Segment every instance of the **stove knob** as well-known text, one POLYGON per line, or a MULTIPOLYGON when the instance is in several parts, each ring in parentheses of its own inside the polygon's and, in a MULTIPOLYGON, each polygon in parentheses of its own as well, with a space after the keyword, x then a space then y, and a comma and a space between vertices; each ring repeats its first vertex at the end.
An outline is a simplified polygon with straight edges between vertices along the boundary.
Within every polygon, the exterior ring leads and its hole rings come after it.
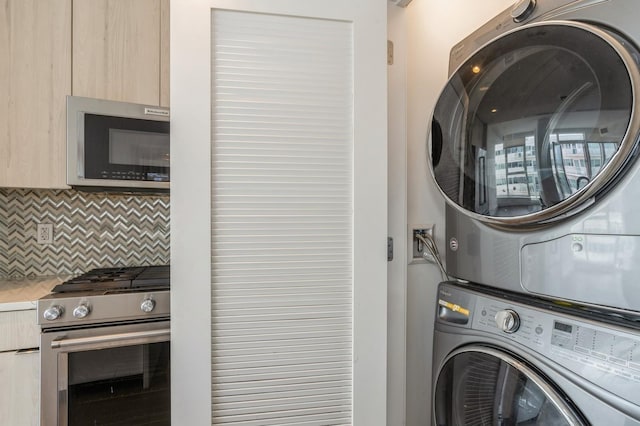
POLYGON ((148 313, 152 312, 154 309, 156 304, 154 300, 147 298, 141 303, 140 308, 143 312, 148 313))
POLYGON ((48 308, 44 311, 43 316, 46 320, 51 321, 55 320, 61 317, 64 312, 64 310, 61 306, 55 305, 48 308))
POLYGON ((515 311, 508 309, 500 311, 495 314, 495 321, 499 329, 507 333, 514 333, 519 329, 520 325, 520 320, 519 316, 515 311))
POLYGON ((84 318, 90 313, 90 309, 85 303, 78 305, 73 311, 73 315, 75 318, 80 319, 84 318))

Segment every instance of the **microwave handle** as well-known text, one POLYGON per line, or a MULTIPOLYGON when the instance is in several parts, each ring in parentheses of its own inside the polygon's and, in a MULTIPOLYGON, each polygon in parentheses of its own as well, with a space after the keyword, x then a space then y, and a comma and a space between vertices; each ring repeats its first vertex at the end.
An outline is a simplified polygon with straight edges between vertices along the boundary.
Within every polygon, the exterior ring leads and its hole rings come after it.
POLYGON ((65 348, 89 345, 98 345, 102 347, 106 346, 122 346, 123 343, 132 344, 143 344, 164 341, 170 336, 170 329, 165 329, 137 332, 121 333, 99 336, 68 339, 63 338, 51 342, 51 349, 65 348))

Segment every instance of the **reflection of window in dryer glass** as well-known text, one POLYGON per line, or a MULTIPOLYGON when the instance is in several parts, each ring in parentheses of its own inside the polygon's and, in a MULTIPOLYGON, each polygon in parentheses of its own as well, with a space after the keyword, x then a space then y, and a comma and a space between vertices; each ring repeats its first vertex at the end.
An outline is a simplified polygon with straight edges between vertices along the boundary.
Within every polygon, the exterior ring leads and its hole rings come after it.
POLYGON ((532 200, 538 200, 540 192, 536 157, 535 136, 531 134, 515 134, 513 135, 505 135, 503 139, 504 143, 496 144, 494 150, 495 165, 494 170, 496 186, 496 197, 504 199, 509 198, 526 198, 532 200))
POLYGON ((602 169, 612 158, 618 147, 617 143, 606 141, 589 141, 587 136, 595 133, 591 128, 578 131, 555 132, 549 135, 552 148, 553 170, 558 188, 565 198, 585 187, 602 169))

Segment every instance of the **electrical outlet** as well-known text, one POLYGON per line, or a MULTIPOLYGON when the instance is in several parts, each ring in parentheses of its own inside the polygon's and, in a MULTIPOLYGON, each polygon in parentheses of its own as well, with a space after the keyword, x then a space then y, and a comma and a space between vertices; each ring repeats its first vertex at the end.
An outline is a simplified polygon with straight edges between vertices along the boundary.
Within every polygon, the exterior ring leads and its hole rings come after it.
POLYGON ((435 263, 433 256, 424 245, 420 239, 416 238, 417 234, 434 236, 434 224, 427 224, 425 225, 410 225, 408 228, 409 233, 408 237, 409 245, 409 264, 422 263, 435 263))
POLYGON ((37 226, 37 244, 53 244, 53 225, 46 223, 38 223, 37 226))

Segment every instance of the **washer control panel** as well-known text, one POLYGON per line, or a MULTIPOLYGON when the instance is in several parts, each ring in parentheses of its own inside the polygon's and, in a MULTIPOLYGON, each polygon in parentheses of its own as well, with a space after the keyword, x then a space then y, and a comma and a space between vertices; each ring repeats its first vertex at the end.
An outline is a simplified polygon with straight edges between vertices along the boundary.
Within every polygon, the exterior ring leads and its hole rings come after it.
POLYGON ((525 347, 559 364, 578 375, 631 402, 640 405, 640 349, 640 331, 596 322, 584 318, 507 300, 502 299, 445 283, 440 285, 438 305, 438 323, 486 333, 501 340, 525 347))

